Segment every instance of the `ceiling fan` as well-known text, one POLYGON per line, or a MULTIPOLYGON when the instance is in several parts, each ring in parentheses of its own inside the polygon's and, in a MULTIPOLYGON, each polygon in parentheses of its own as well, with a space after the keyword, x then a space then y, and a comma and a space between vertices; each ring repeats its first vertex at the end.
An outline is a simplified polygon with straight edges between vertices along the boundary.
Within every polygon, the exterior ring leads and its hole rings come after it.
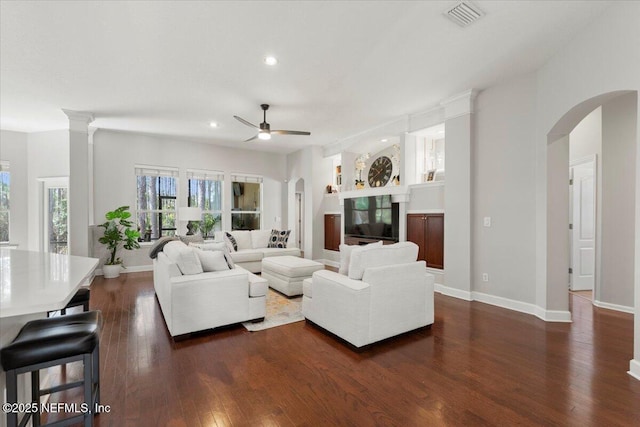
POLYGON ((281 130, 270 130, 270 124, 266 122, 266 113, 269 108, 269 104, 260 104, 263 111, 263 122, 258 126, 257 126, 238 116, 234 116, 235 119, 248 126, 253 128, 258 129, 258 134, 244 141, 245 142, 251 141, 255 139, 267 140, 271 139, 271 134, 288 135, 310 135, 310 132, 303 131, 281 130))

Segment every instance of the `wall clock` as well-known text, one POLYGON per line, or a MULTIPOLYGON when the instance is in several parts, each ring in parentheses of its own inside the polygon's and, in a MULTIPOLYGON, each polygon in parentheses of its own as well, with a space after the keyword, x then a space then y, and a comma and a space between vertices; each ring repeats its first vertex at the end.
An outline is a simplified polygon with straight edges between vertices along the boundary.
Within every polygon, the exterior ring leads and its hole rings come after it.
POLYGON ((386 185, 389 181, 391 177, 393 167, 392 162, 390 158, 385 156, 379 157, 372 163, 368 173, 368 182, 370 187, 382 187, 386 185))

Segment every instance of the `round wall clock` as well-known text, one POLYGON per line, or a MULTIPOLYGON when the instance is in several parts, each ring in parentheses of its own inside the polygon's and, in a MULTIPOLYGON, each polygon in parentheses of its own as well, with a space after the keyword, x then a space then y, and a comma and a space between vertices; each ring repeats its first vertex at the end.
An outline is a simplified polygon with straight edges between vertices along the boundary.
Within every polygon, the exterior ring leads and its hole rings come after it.
POLYGON ((379 157, 372 163, 368 173, 368 182, 370 187, 382 187, 386 185, 389 181, 391 177, 393 167, 392 162, 390 158, 385 156, 379 157))

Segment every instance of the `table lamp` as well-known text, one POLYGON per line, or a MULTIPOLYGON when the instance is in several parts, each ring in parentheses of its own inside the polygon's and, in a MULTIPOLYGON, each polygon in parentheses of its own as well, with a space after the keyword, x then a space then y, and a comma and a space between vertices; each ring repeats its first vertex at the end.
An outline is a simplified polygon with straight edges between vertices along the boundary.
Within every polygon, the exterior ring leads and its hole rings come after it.
POLYGON ((201 221, 202 211, 199 207, 181 207, 178 212, 180 221, 187 221, 187 235, 193 235, 195 230, 196 226, 193 221, 201 221))

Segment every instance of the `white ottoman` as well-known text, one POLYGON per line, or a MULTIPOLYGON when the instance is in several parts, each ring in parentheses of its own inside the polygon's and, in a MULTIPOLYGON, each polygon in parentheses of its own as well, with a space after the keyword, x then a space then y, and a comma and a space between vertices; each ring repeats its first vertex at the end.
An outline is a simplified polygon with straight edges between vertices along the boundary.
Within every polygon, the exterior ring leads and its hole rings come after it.
POLYGON ((275 257, 267 257, 262 260, 262 277, 268 281, 270 287, 288 296, 294 296, 303 294, 303 281, 312 276, 313 272, 325 268, 323 264, 303 258, 292 256, 279 256, 275 257))

